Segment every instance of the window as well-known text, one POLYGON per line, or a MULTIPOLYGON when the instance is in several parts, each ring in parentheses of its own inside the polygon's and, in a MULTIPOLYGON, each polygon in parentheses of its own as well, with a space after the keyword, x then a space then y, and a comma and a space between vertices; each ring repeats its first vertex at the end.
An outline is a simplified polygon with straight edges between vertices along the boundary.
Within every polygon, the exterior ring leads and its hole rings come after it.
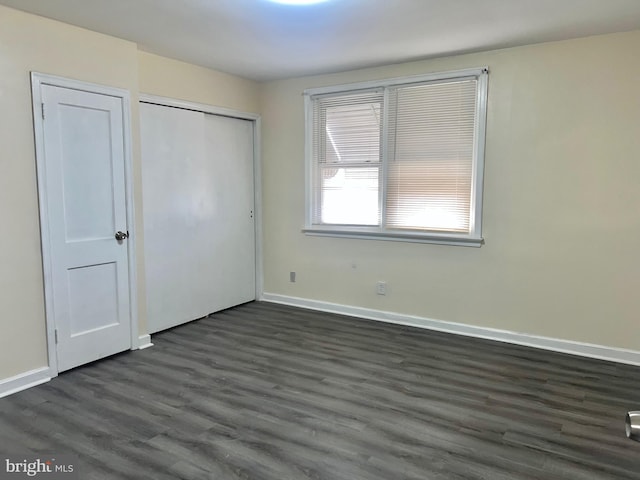
POLYGON ((488 72, 485 68, 341 86, 306 90, 307 206, 305 232, 309 234, 474 245, 481 245, 482 180, 488 72))

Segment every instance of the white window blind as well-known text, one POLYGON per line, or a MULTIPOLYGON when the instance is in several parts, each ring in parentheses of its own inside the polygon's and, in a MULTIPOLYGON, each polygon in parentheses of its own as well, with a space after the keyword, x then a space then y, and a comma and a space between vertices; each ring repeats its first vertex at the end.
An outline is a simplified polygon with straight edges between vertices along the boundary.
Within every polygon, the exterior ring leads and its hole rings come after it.
POLYGON ((379 197, 380 177, 383 92, 378 91, 317 98, 314 102, 313 157, 314 169, 317 173, 316 180, 316 198, 313 215, 316 224, 368 225, 379 225, 379 197))
POLYGON ((453 239, 453 243, 481 243, 480 227, 482 191, 482 174, 487 86, 487 69, 470 70, 384 81, 344 87, 332 87, 307 91, 307 140, 310 145, 308 161, 308 213, 306 231, 310 233, 353 234, 377 238, 390 237, 394 239, 410 238, 414 241, 453 239))
POLYGON ((389 101, 390 119, 389 123, 388 150, 389 165, 386 198, 387 211, 386 226, 392 228, 461 232, 468 233, 471 221, 471 208, 474 136, 476 120, 477 80, 467 80, 394 88, 390 90, 389 101))

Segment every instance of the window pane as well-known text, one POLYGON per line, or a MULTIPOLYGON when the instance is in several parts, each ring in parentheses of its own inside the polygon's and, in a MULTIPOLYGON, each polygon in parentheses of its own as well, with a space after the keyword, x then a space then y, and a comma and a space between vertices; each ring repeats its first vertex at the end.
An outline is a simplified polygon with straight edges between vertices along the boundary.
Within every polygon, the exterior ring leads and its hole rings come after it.
POLYGON ((394 88, 390 90, 389 155, 386 226, 395 229, 418 229, 469 233, 471 218, 471 204, 476 116, 477 79, 394 88))
POLYGON ((326 137, 325 141, 326 163, 341 163, 354 162, 359 163, 380 162, 380 146, 381 124, 380 116, 381 106, 379 102, 358 104, 326 107, 326 137))
POLYGON ((387 227, 397 229, 425 229, 439 231, 469 232, 470 197, 472 173, 470 163, 465 161, 454 162, 448 161, 416 161, 414 162, 395 162, 390 165, 387 195, 387 227))
POLYGON ((379 225, 379 199, 378 195, 379 181, 379 168, 338 168, 324 167, 320 169, 321 179, 321 208, 319 213, 320 223, 327 224, 354 225, 379 225))
POLYGON ((307 180, 309 185, 305 223, 309 231, 320 231, 400 238, 404 236, 423 239, 448 238, 455 240, 468 235, 470 244, 481 238, 482 183, 487 84, 487 70, 478 68, 457 72, 449 72, 347 85, 340 87, 310 89, 306 91, 307 137, 307 180), (321 228, 332 225, 336 228, 321 228))

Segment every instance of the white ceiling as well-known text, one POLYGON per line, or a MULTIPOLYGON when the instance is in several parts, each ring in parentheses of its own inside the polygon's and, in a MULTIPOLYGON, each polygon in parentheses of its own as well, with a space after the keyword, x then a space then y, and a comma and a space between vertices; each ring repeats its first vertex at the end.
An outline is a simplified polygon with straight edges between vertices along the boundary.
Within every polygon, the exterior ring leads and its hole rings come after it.
POLYGON ((0 0, 2 4, 136 42, 143 50, 261 81, 332 72, 447 55, 635 29, 640 28, 640 0, 333 0, 310 6, 290 6, 273 3, 268 0, 0 0))

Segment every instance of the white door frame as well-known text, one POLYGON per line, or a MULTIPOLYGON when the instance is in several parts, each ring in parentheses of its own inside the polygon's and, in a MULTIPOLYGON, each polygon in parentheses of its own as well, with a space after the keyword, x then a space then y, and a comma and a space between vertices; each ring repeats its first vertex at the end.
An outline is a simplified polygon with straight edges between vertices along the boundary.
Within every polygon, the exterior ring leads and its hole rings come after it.
POLYGON ((49 232, 49 217, 46 198, 47 194, 45 178, 46 167, 44 141, 43 107, 41 86, 46 85, 111 96, 122 99, 123 113, 125 180, 125 189, 127 217, 127 226, 130 236, 128 244, 128 265, 131 329, 131 350, 139 349, 136 263, 135 246, 136 242, 133 193, 132 145, 131 130, 131 104, 129 91, 123 89, 95 84, 31 71, 31 81, 36 157, 42 256, 43 264, 45 308, 49 372, 50 377, 55 377, 58 373, 56 350, 52 282, 52 269, 51 246, 49 232))
POLYGON ((262 300, 264 291, 262 239, 262 200, 261 151, 261 118, 258 114, 240 111, 194 102, 179 100, 160 96, 140 93, 139 102, 163 106, 178 108, 251 121, 253 125, 253 156, 254 178, 254 217, 255 239, 255 294, 256 300, 262 300))

